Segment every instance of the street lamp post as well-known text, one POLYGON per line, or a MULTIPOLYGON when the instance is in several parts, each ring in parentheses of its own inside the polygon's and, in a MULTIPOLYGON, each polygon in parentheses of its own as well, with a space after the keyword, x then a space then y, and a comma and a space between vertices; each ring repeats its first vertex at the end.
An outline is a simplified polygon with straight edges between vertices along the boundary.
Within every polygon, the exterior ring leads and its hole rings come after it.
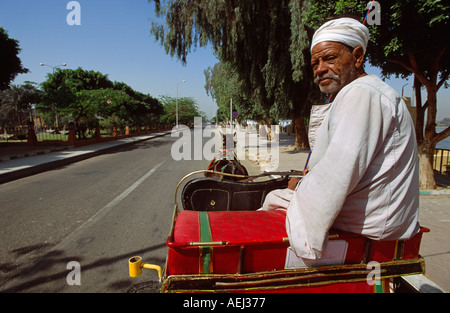
POLYGON ((405 84, 402 86, 402 90, 401 97, 403 97, 404 91, 404 87, 405 87, 409 84, 405 84))
POLYGON ((53 66, 42 63, 40 63, 40 66, 44 66, 51 67, 54 74, 55 68, 58 68, 60 66, 67 66, 67 65, 66 63, 60 64, 62 65, 53 66))
POLYGON ((230 125, 231 135, 233 135, 233 107, 232 96, 230 99, 230 125))
POLYGON ((181 83, 186 83, 186 80, 184 80, 180 82, 177 82, 177 89, 176 104, 176 129, 178 129, 178 85, 181 83))
MULTIPOLYGON (((67 66, 67 64, 66 63, 62 63, 61 65, 54 66, 42 63, 40 63, 40 66, 45 66, 50 67, 52 68, 52 72, 54 75, 55 68, 58 68, 60 66, 67 66)), ((58 117, 56 111, 56 107, 55 109, 55 118, 56 126, 56 130, 57 134, 59 132, 59 128, 58 117)))

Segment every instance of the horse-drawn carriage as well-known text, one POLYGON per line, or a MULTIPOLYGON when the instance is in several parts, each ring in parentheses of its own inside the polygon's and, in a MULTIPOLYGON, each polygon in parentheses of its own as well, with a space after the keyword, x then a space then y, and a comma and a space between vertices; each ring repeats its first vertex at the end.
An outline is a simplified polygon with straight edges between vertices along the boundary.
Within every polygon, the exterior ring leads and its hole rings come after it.
POLYGON ((244 167, 235 159, 218 158, 211 163, 208 169, 191 173, 182 179, 175 189, 175 205, 169 234, 166 243, 168 250, 164 272, 159 266, 143 263, 142 257, 132 257, 129 261, 130 277, 136 277, 142 273, 142 268, 157 269, 162 284, 160 292, 390 292, 399 289, 403 276, 424 273, 425 267, 424 260, 419 254, 422 233, 430 231, 424 228, 410 240, 386 241, 375 241, 360 235, 330 230, 326 252, 320 260, 312 262, 297 257, 290 247, 285 225, 286 215, 285 210, 259 211, 267 194, 272 190, 287 188, 290 177, 301 175, 301 172, 264 173, 257 176, 249 176, 244 167), (183 184, 181 199, 182 205, 178 206, 178 191, 183 184), (261 179, 276 174, 278 178, 261 179), (203 176, 192 179, 195 174, 203 176))
POLYGON ((374 241, 359 235, 330 230, 327 250, 323 258, 312 265, 305 260, 297 258, 290 248, 285 228, 285 212, 281 210, 269 211, 258 211, 267 193, 274 189, 285 188, 292 173, 286 172, 283 177, 262 181, 248 181, 249 177, 205 170, 193 173, 185 177, 182 181, 193 175, 204 173, 221 177, 203 177, 190 180, 184 187, 181 195, 182 207, 177 204, 177 192, 181 183, 177 187, 175 194, 175 204, 170 232, 166 243, 168 251, 164 272, 159 266, 144 264, 139 256, 129 259, 130 276, 135 277, 141 274, 143 268, 158 269, 162 285, 161 292, 387 292, 397 289, 401 276, 424 273, 424 259, 418 254, 422 235, 429 230, 422 228, 420 233, 408 240, 390 241, 374 241), (247 180, 243 182, 226 179, 223 177, 240 178, 247 180))

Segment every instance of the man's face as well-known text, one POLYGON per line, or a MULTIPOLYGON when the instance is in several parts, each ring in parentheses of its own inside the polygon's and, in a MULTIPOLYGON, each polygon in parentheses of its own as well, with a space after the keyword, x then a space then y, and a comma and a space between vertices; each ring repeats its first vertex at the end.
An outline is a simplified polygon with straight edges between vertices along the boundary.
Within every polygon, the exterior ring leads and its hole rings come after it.
POLYGON ((357 78, 358 76, 356 65, 356 61, 353 55, 345 45, 337 42, 323 42, 314 46, 312 50, 311 64, 314 72, 314 82, 319 85, 321 92, 336 95, 342 88, 357 78))

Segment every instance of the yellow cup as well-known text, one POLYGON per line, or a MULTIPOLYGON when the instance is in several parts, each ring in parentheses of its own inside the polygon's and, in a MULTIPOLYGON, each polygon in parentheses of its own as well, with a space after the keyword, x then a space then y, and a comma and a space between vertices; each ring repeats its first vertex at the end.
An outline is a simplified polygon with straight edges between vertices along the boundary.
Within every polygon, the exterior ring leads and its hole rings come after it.
POLYGON ((160 266, 151 264, 143 264, 142 258, 138 256, 137 256, 130 258, 128 263, 129 265, 129 276, 132 277, 137 277, 141 275, 142 273, 142 268, 156 270, 158 273, 159 280, 161 280, 162 274, 162 270, 160 266))
POLYGON ((136 256, 129 259, 129 276, 132 277, 137 277, 141 275, 143 266, 142 263, 142 258, 138 256, 136 256))

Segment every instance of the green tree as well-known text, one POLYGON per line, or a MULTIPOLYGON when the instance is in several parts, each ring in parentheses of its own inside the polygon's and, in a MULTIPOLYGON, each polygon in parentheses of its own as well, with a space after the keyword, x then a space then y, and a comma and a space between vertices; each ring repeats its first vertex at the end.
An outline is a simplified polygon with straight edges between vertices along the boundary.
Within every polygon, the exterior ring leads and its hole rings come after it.
POLYGON ((28 73, 29 70, 23 67, 20 59, 18 56, 21 50, 19 47, 19 44, 17 40, 8 37, 7 32, 0 26, 0 90, 3 90, 9 87, 10 84, 18 74, 28 73))
POLYGON ((112 89, 114 85, 107 76, 99 72, 84 70, 80 68, 75 70, 69 69, 57 69, 53 74, 48 74, 48 78, 41 85, 45 95, 44 100, 40 105, 40 109, 44 111, 72 116, 73 117, 79 138, 84 137, 84 133, 82 132, 80 122, 82 118, 89 118, 98 112, 98 106, 93 105, 98 103, 94 100, 99 94, 93 90, 104 89, 112 89))
POLYGON ((124 92, 131 98, 125 105, 127 117, 132 124, 137 125, 151 124, 156 123, 160 121, 160 116, 164 113, 164 109, 162 105, 158 99, 154 98, 147 94, 142 93, 134 90, 129 86, 122 82, 114 82, 114 89, 119 91, 124 92))
MULTIPOLYGON (((302 75, 309 62, 309 42, 303 25, 295 25, 295 33, 291 32, 296 12, 291 11, 294 6, 291 0, 267 1, 231 1, 209 0, 169 1, 155 1, 157 17, 166 16, 165 25, 153 23, 151 31, 165 48, 168 54, 178 57, 182 62, 186 62, 188 54, 195 45, 205 46, 210 44, 221 61, 229 64, 236 70, 246 95, 253 100, 246 103, 261 107, 267 125, 277 118, 290 117, 297 118, 308 115, 310 105, 321 101, 321 95, 312 83, 312 75, 302 75)), ((297 135, 297 145, 302 146, 308 145, 304 126, 297 135)))
POLYGON ((14 127, 33 122, 33 113, 32 115, 33 106, 41 101, 43 97, 43 93, 32 84, 28 83, 23 85, 12 85, 11 87, 0 92, 0 122, 3 126, 10 125, 14 127))
POLYGON ((76 127, 79 138, 84 137, 84 133, 81 126, 81 121, 87 122, 95 127, 99 120, 105 120, 110 118, 117 125, 119 120, 121 124, 137 126, 158 122, 163 112, 162 104, 156 99, 150 96, 134 90, 129 86, 122 82, 111 82, 106 75, 99 72, 83 70, 79 68, 75 70, 67 69, 57 69, 53 74, 49 74, 47 81, 42 83, 42 88, 45 93, 44 101, 41 103, 40 108, 45 111, 72 116, 76 127))
MULTIPOLYGON (((196 100, 190 97, 179 97, 178 100, 178 124, 188 125, 194 123, 194 117, 205 117, 204 113, 199 111, 198 106, 196 100)), ((176 115, 177 99, 173 97, 167 96, 163 96, 159 99, 164 108, 164 114, 161 118, 161 121, 165 123, 176 124, 176 115)))
POLYGON ((118 114, 122 118, 127 119, 128 115, 126 111, 127 104, 132 101, 131 97, 123 91, 115 90, 111 88, 104 89, 83 89, 75 92, 76 110, 76 116, 99 116, 104 117, 112 115, 114 113, 118 114))
MULTIPOLYGON (((384 77, 388 77, 392 75, 406 77, 413 75, 416 94, 417 109, 416 132, 419 148, 420 170, 420 186, 424 189, 435 189, 435 182, 433 168, 433 157, 436 144, 450 135, 450 127, 440 133, 436 133, 437 93, 442 86, 446 86, 449 78, 450 62, 449 40, 450 28, 450 3, 442 1, 417 0, 391 1, 379 0, 381 12, 381 24, 369 26, 371 37, 367 52, 367 58, 370 64, 380 68, 384 77), (423 104, 421 98, 421 89, 423 85, 427 92, 427 100, 423 104)), ((304 24, 310 26, 310 32, 319 27, 325 20, 350 14, 361 17, 361 22, 364 16, 363 12, 367 12, 367 1, 343 0, 332 2, 324 0, 309 1, 309 10, 304 11, 304 24)))
POLYGON ((256 110, 256 106, 246 94, 236 70, 229 64, 222 62, 217 62, 213 68, 209 67, 204 71, 205 79, 205 90, 216 102, 218 106, 217 116, 219 121, 226 122, 228 123, 230 119, 230 104, 232 99, 234 111, 239 111, 238 122, 247 119, 256 119, 252 111, 256 110))

